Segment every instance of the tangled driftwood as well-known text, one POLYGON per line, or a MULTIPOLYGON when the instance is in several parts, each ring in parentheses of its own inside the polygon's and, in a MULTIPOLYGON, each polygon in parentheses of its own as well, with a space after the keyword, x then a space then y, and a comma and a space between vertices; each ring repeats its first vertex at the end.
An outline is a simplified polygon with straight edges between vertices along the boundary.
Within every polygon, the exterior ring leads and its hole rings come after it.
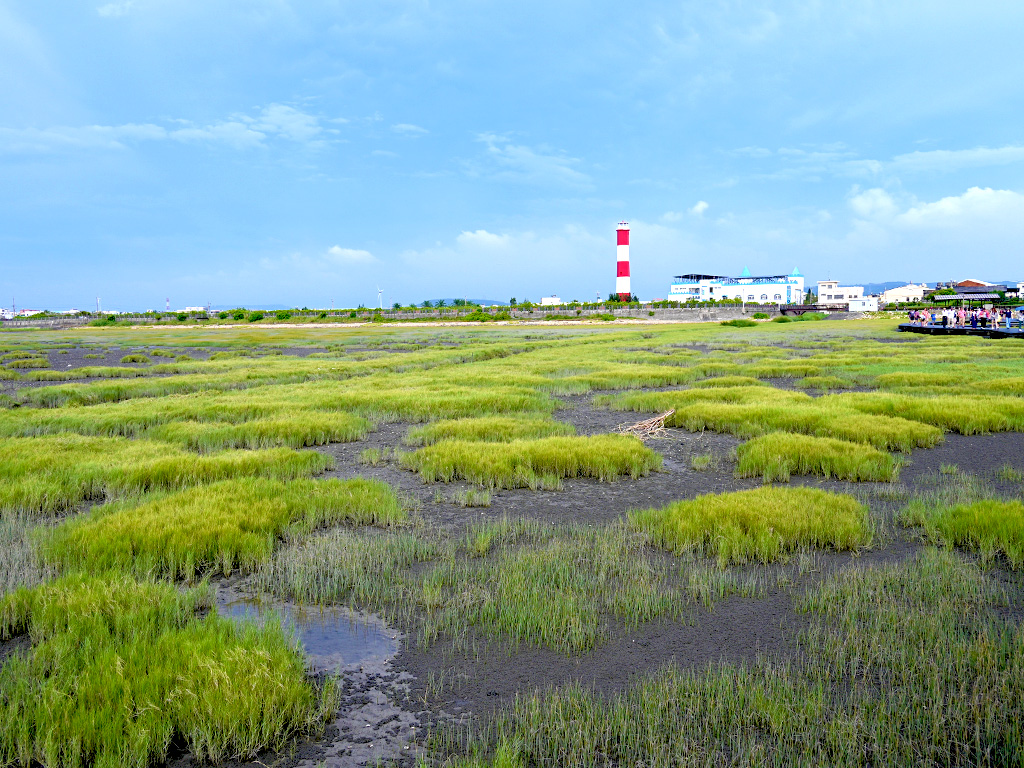
POLYGON ((675 413, 675 409, 671 409, 655 417, 630 425, 620 425, 617 431, 621 434, 635 436, 642 440, 661 438, 668 437, 664 424, 666 419, 675 413))

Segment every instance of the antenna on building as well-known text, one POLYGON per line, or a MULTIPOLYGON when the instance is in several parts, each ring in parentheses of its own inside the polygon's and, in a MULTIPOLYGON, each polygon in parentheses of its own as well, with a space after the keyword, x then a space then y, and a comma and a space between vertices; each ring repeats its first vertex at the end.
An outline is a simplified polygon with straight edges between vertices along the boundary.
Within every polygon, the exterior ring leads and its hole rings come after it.
POLYGON ((165 311, 170 311, 169 297, 168 296, 165 300, 165 311))

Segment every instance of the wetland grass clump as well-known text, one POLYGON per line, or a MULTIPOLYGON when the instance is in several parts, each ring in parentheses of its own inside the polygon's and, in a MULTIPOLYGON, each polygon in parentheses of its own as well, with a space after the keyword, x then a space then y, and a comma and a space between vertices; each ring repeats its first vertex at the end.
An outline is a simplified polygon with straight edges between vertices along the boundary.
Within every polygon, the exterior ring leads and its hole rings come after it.
POLYGON ((445 440, 456 440, 498 442, 508 442, 512 440, 571 435, 576 434, 573 425, 553 420, 545 414, 521 414, 523 415, 496 416, 436 421, 410 430, 405 440, 407 445, 421 446, 430 445, 445 440))
POLYGON ((692 384, 692 388, 720 388, 737 387, 760 386, 769 386, 766 382, 750 376, 736 375, 726 375, 703 380, 697 381, 692 384))
POLYGON ((1024 567, 1024 503, 1018 500, 983 499, 970 503, 946 505, 929 503, 922 499, 912 499, 903 515, 904 523, 921 526, 930 539, 950 545, 961 546, 980 553, 986 562, 994 560, 997 554, 1005 557, 1011 567, 1018 570, 1024 567))
POLYGON ((383 465, 387 463, 389 459, 394 457, 394 450, 386 447, 383 448, 371 447, 360 451, 356 460, 361 464, 367 466, 375 467, 383 465))
POLYGON ((943 441, 943 433, 940 427, 916 420, 899 412, 869 413, 852 407, 853 402, 840 399, 851 395, 833 395, 814 398, 805 393, 766 387, 735 386, 735 387, 621 394, 595 399, 614 410, 650 412, 676 411, 664 423, 669 427, 682 427, 691 431, 712 430, 749 438, 777 431, 800 433, 867 443, 881 449, 907 451, 920 447, 931 447, 943 441))
POLYGON ((699 471, 707 471, 715 468, 718 463, 716 455, 711 452, 700 454, 693 454, 690 458, 690 464, 692 470, 699 471))
POLYGON ((313 452, 301 452, 280 448, 258 451, 227 451, 206 456, 199 456, 167 443, 157 441, 62 434, 0 440, 0 466, 5 470, 0 482, 0 512, 52 513, 73 508, 81 502, 154 491, 179 489, 236 477, 261 477, 284 480, 310 476, 333 466, 333 458, 313 452))
POLYGON ((795 385, 803 389, 825 391, 849 389, 855 385, 850 381, 833 375, 819 375, 817 376, 807 376, 797 381, 795 385))
POLYGON ((491 507, 491 493, 485 490, 480 490, 468 489, 454 494, 451 501, 460 507, 467 508, 491 507))
POLYGON ((317 692, 305 678, 303 659, 292 638, 276 623, 238 625, 213 613, 200 621, 195 611, 210 604, 207 588, 180 591, 171 584, 136 581, 122 575, 103 578, 72 575, 33 589, 21 589, 0 600, 0 639, 28 633, 34 649, 30 654, 12 656, 0 668, 0 765, 28 767, 37 763, 57 768, 75 768, 85 765, 130 768, 166 762, 173 741, 183 743, 199 762, 220 762, 230 758, 251 759, 265 749, 280 749, 297 734, 318 734, 338 704, 337 685, 331 679, 317 692))
POLYGON ((647 447, 637 438, 618 435, 598 435, 586 437, 572 437, 564 436, 496 443, 473 442, 461 440, 443 441, 404 455, 401 460, 403 466, 420 473, 425 482, 464 480, 492 488, 516 488, 549 485, 552 479, 557 483, 562 478, 591 477, 608 483, 625 476, 635 479, 661 467, 661 456, 647 447))
POLYGON ((967 435, 1012 431, 1024 431, 1024 399, 1008 395, 914 395, 876 392, 878 393, 849 393, 826 396, 819 400, 831 400, 842 406, 870 414, 889 415, 933 425, 942 429, 967 435))
POLYGON ((736 474, 741 477, 761 477, 765 482, 788 481, 793 474, 812 474, 841 480, 891 482, 898 478, 901 462, 891 454, 882 452, 868 445, 831 438, 824 438, 792 433, 774 432, 749 441, 738 447, 736 474))
POLYGON ((207 453, 225 449, 259 449, 277 447, 299 448, 332 443, 357 441, 364 438, 371 428, 370 422, 361 417, 342 412, 308 411, 254 419, 237 423, 188 421, 175 421, 146 430, 147 437, 179 444, 196 451, 207 453))
POLYGON ((675 502, 663 508, 630 512, 628 517, 631 524, 648 535, 654 544, 678 554, 692 552, 717 558, 720 564, 774 561, 801 547, 828 547, 839 550, 856 549, 870 542, 872 535, 867 508, 851 496, 830 493, 819 489, 799 487, 785 488, 768 486, 739 492, 703 495, 691 500, 675 502))
POLYGON ((143 354, 129 354, 124 356, 120 359, 120 363, 125 364, 147 364, 152 362, 151 358, 143 354))
POLYGON ((94 508, 88 516, 76 518, 55 528, 43 549, 46 560, 67 568, 128 570, 140 573, 152 572, 191 579, 196 573, 212 569, 229 575, 235 568, 250 572, 270 557, 280 537, 339 523, 386 526, 404 522, 407 516, 394 490, 382 481, 363 479, 295 480, 287 483, 271 480, 246 478, 215 483, 139 502, 119 502, 94 508))
POLYGON ((41 357, 31 357, 16 359, 4 364, 10 369, 25 369, 48 368, 50 367, 48 359, 40 356, 41 357))

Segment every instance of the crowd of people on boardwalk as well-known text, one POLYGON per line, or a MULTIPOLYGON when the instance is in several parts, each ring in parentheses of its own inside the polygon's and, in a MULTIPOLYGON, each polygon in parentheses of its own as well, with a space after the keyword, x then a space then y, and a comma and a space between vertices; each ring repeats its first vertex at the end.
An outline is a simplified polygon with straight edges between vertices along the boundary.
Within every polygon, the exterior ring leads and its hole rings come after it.
POLYGON ((1015 323, 1020 327, 1024 327, 1024 310, 1016 311, 1009 308, 977 309, 967 309, 962 308, 954 308, 909 310, 909 321, 916 326, 938 325, 943 327, 978 328, 1004 326, 1009 329, 1015 323))

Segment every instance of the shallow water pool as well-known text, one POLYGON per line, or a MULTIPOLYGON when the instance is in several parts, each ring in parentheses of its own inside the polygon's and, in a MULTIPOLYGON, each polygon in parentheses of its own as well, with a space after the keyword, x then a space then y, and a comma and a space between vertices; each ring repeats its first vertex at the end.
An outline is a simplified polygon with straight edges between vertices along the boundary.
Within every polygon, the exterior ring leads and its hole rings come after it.
POLYGON ((242 598, 218 603, 217 608, 219 615, 238 620, 252 620, 260 622, 271 616, 279 616, 284 624, 294 628, 306 654, 311 672, 334 672, 353 666, 376 666, 382 664, 398 652, 397 632, 391 629, 378 617, 359 614, 342 607, 313 608, 265 602, 242 598))

